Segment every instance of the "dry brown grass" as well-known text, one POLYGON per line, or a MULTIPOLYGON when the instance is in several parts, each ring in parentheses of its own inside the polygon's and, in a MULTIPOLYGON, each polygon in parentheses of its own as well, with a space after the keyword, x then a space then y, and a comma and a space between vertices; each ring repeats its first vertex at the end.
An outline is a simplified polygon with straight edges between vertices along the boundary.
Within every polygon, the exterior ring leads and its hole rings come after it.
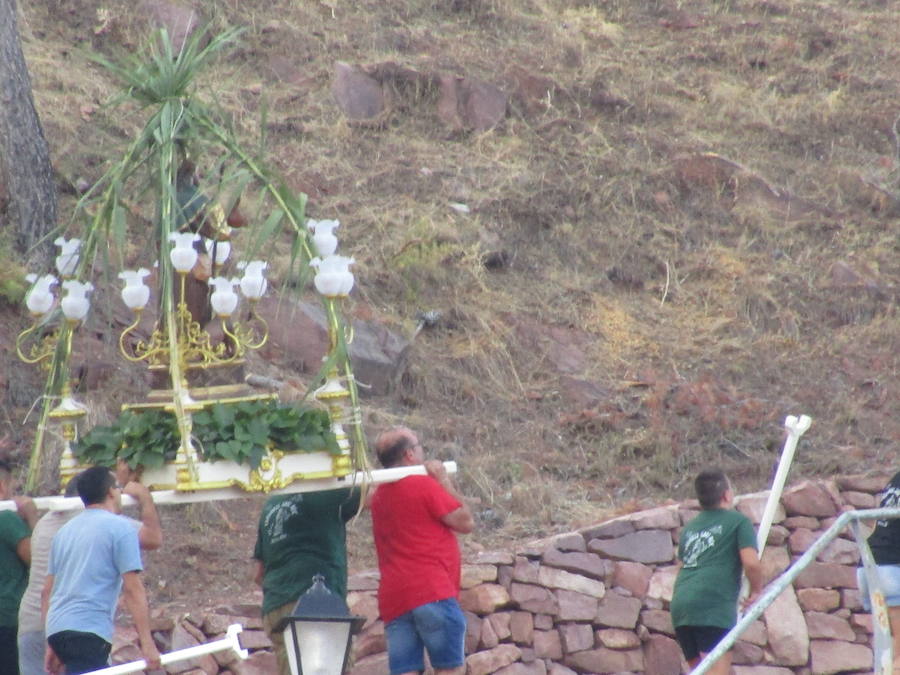
MULTIPOLYGON (((896 194, 898 159, 890 128, 900 109, 894 66, 900 55, 900 36, 890 3, 781 0, 529 0, 233 2, 195 4, 219 25, 243 25, 247 29, 236 51, 214 66, 199 94, 221 105, 248 144, 259 138, 261 111, 267 110, 268 160, 310 197, 309 216, 341 219, 342 244, 358 259, 356 299, 396 330, 411 335, 418 310, 440 309, 444 319, 416 337, 403 384, 393 396, 369 401, 369 433, 401 420, 421 430, 426 442, 459 460, 464 490, 478 499, 485 541, 534 536, 571 527, 644 502, 689 494, 692 473, 711 461, 723 464, 744 491, 764 488, 781 446, 781 422, 786 414, 809 413, 815 421, 800 449, 793 477, 885 467, 900 439, 897 225, 848 174, 896 194), (554 88, 527 106, 515 97, 505 123, 488 133, 451 133, 437 120, 434 92, 396 90, 396 108, 379 128, 347 124, 329 94, 332 68, 336 60, 367 65, 391 60, 414 69, 470 76, 509 86, 514 67, 550 79, 554 88), (684 185, 672 167, 676 155, 714 151, 824 210, 796 220, 728 181, 684 185), (558 368, 515 327, 524 321, 583 334, 584 367, 572 376, 592 381, 607 393, 598 404, 580 407, 565 396, 558 368), (841 260, 868 279, 857 288, 834 283, 830 268, 841 260), (503 249, 511 262, 501 271, 484 269, 482 254, 503 249), (454 212, 451 202, 468 204, 470 214, 454 212), (297 79, 276 76, 287 67, 297 79)), ((109 51, 140 41, 136 19, 123 10, 95 35, 100 0, 78 0, 62 22, 42 7, 24 7, 30 37, 26 45, 38 105, 60 174, 68 180, 95 179, 140 119, 103 109, 113 87, 77 46, 109 51)))

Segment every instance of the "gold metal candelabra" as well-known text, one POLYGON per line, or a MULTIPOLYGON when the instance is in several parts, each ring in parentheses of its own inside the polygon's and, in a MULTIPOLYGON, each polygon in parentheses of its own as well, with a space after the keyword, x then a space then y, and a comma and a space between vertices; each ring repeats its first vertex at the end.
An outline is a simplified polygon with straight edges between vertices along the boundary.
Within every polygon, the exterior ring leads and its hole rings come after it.
POLYGON ((268 326, 264 319, 258 315, 255 308, 257 300, 251 298, 248 320, 244 322, 233 322, 230 326, 226 317, 220 317, 223 334, 226 339, 214 345, 210 335, 192 315, 186 301, 186 272, 179 272, 179 298, 174 315, 176 329, 177 345, 173 351, 168 332, 158 321, 148 340, 137 339, 129 348, 128 342, 134 336, 142 318, 143 307, 133 307, 134 321, 121 332, 119 339, 119 347, 123 357, 132 362, 145 362, 151 366, 169 365, 174 351, 181 363, 182 370, 234 364, 239 362, 248 350, 255 350, 264 346, 268 338, 268 326))

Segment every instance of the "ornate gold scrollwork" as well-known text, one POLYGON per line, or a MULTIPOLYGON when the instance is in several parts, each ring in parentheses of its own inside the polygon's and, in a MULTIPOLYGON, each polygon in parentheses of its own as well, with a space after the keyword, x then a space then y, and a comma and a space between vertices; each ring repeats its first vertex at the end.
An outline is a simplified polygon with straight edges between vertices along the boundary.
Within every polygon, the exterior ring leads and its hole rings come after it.
POLYGON ((264 346, 268 338, 268 323, 251 309, 249 318, 247 322, 234 323, 230 328, 225 318, 221 322, 223 332, 232 342, 235 358, 242 357, 248 349, 255 350, 264 346))
MULTIPOLYGON (((227 321, 222 320, 222 330, 227 339, 214 345, 210 335, 193 317, 185 301, 185 278, 181 275, 181 297, 176 307, 175 315, 178 353, 183 363, 183 369, 205 368, 238 362, 247 351, 261 348, 268 340, 268 324, 255 310, 252 302, 248 320, 229 326, 227 321)), ((155 327, 148 340, 138 340, 129 348, 128 341, 135 333, 141 319, 141 310, 137 309, 133 322, 121 332, 119 340, 120 351, 127 360, 134 362, 143 361, 152 366, 168 364, 172 351, 170 347, 167 333, 159 324, 155 327)))
POLYGON ((290 481, 285 479, 278 465, 280 460, 284 456, 283 452, 276 450, 270 450, 269 456, 263 459, 258 469, 250 471, 248 484, 243 488, 250 491, 267 493, 273 490, 282 488, 289 484, 290 481))
POLYGON ((17 336, 15 345, 17 354, 22 361, 29 364, 36 364, 46 360, 53 355, 56 347, 58 335, 55 330, 32 342, 28 342, 41 324, 36 321, 33 325, 23 331, 17 336))

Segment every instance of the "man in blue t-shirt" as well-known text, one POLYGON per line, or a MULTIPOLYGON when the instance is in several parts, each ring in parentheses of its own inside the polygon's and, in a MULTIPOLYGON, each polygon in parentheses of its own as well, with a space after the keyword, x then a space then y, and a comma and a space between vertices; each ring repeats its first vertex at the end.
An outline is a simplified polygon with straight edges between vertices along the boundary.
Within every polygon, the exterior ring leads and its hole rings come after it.
POLYGON ((118 598, 121 591, 138 633, 142 655, 151 671, 160 667, 160 655, 151 635, 146 593, 139 574, 142 570, 138 532, 126 519, 119 515, 121 507, 121 491, 112 472, 103 467, 92 467, 79 475, 78 491, 86 510, 62 527, 53 539, 46 580, 42 596, 42 607, 46 609, 47 652, 44 667, 51 673, 64 672, 68 675, 90 672, 107 667, 113 635, 113 620, 118 598))

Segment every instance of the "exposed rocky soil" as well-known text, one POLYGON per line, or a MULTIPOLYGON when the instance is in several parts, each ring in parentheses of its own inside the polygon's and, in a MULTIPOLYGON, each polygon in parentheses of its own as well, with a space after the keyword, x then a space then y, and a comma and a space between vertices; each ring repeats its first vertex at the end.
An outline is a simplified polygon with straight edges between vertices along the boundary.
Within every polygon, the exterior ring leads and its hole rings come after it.
MULTIPOLYGON (((765 488, 781 446, 783 417, 806 412, 815 420, 799 449, 791 478, 861 472, 894 464, 900 433, 897 184, 900 34, 892 3, 810 1, 465 0, 452 2, 196 0, 197 17, 246 29, 232 51, 204 74, 196 95, 220 107, 250 147, 266 135, 265 159, 309 198, 309 217, 341 219, 342 250, 357 257, 357 283, 346 313, 410 344, 390 386, 364 398, 367 434, 399 421, 419 429, 433 454, 460 462, 462 489, 474 499, 481 527, 465 544, 480 549, 567 530, 652 503, 688 496, 692 474, 710 461, 724 465, 743 493, 765 488), (418 311, 440 310, 436 324, 416 332, 418 311)), ((169 22, 175 33, 189 24, 176 5, 160 0, 108 4, 99 0, 21 2, 20 25, 38 110, 51 146, 65 224, 80 189, 96 180, 141 124, 141 111, 104 106, 118 91, 110 76, 87 57, 137 50, 151 27, 169 22)), ((201 605, 236 595, 254 599, 246 572, 260 500, 165 509, 166 549, 147 557, 153 602, 201 605)), ((115 358, 121 309, 108 297, 75 344, 79 394, 93 407, 88 424, 103 422, 146 387, 143 375, 115 358)), ((33 404, 42 391, 39 373, 16 360, 13 344, 26 319, 18 304, 1 307, 3 422, 24 468, 34 432, 33 404)), ((297 353, 273 348, 252 360, 252 371, 290 381, 293 395, 303 395, 315 368, 297 353)), ((372 562, 365 516, 352 528, 351 565, 359 570, 372 562)), ((135 195, 132 227, 148 226, 154 214, 135 195)), ((246 210, 257 223, 265 220, 248 189, 246 210)), ((3 275, 24 274, 7 250, 3 275)), ((279 240, 272 255, 276 272, 288 246, 279 240)), ((272 286, 282 291, 295 282, 275 275, 272 286)))

